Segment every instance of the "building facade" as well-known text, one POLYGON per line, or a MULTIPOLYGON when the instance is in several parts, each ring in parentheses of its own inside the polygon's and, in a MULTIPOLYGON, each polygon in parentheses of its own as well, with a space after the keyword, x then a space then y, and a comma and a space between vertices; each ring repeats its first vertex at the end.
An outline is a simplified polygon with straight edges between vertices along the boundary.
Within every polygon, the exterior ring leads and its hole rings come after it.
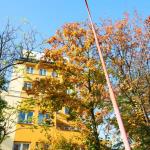
MULTIPOLYGON (((3 150, 46 150, 53 149, 52 143, 63 137, 69 140, 78 145, 81 145, 80 139, 81 135, 78 128, 76 128, 75 123, 67 121, 68 111, 65 107, 61 110, 52 114, 49 112, 44 113, 37 107, 36 107, 26 110, 28 111, 23 111, 19 110, 11 115, 11 120, 13 120, 12 127, 9 129, 10 131, 9 137, 2 143, 1 148, 3 150)), ((32 80, 39 78, 51 77, 56 78, 60 78, 56 72, 50 68, 38 65, 38 60, 37 62, 35 58, 34 61, 28 61, 21 64, 16 65, 13 69, 11 80, 9 87, 8 92, 4 97, 10 106, 17 108, 23 100, 34 98, 32 96, 27 94, 26 89, 32 88, 32 80)))

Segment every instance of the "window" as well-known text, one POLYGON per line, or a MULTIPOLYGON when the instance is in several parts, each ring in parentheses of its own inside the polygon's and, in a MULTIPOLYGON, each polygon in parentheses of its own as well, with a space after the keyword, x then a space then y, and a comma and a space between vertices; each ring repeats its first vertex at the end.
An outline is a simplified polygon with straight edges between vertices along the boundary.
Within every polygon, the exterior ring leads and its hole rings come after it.
POLYGON ((19 112, 18 121, 18 123, 22 123, 31 124, 32 123, 33 113, 34 112, 19 112))
POLYGON ((42 142, 38 142, 37 141, 35 150, 48 150, 50 147, 50 145, 46 143, 42 142))
POLYGON ((33 67, 27 67, 26 70, 27 73, 32 74, 33 74, 33 67))
POLYGON ((28 82, 25 82, 24 85, 23 89, 24 88, 26 90, 28 90, 32 88, 32 83, 28 82))
POLYGON ((65 107, 64 108, 64 112, 65 114, 69 114, 69 108, 65 107))
POLYGON ((39 74, 43 76, 46 76, 46 70, 44 69, 40 69, 39 74))
POLYGON ((51 119, 50 114, 46 113, 47 114, 39 113, 38 118, 38 124, 43 125, 50 125, 51 123, 51 119))
POLYGON ((68 94, 72 94, 73 92, 73 90, 71 89, 67 89, 66 93, 68 94))
POLYGON ((15 141, 13 150, 29 150, 30 146, 30 143, 24 143, 16 142, 15 141))
POLYGON ((150 119, 150 112, 147 114, 149 119, 150 119))
POLYGON ((52 77, 58 77, 58 73, 55 71, 52 72, 52 77))

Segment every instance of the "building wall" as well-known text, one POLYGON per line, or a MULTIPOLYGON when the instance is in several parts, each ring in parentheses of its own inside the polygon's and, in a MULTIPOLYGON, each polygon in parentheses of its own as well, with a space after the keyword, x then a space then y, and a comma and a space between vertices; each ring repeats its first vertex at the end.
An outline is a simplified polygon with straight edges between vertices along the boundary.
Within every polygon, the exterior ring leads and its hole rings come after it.
MULTIPOLYGON (((61 114, 64 114, 64 108, 60 110, 58 114, 54 113, 54 120, 53 118, 54 125, 51 127, 47 127, 46 131, 43 130, 45 126, 39 126, 37 122, 38 122, 38 114, 40 111, 37 107, 32 110, 34 113, 34 120, 33 124, 20 123, 17 123, 17 113, 11 117, 15 120, 15 122, 18 124, 14 125, 13 130, 17 130, 11 134, 10 133, 10 138, 8 138, 4 141, 2 146, 2 150, 12 150, 13 148, 13 142, 31 143, 30 146, 30 150, 35 149, 35 146, 37 142, 43 141, 47 141, 46 133, 52 137, 57 139, 57 138, 62 136, 68 139, 71 139, 71 141, 81 144, 79 137, 81 137, 80 133, 76 130, 72 129, 69 129, 69 126, 74 123, 68 122, 65 117, 63 118, 61 114), (61 120, 61 127, 65 126, 63 127, 65 128, 61 128, 57 127, 58 124, 58 127, 61 120), (68 128, 67 130, 65 129, 68 128)), ((40 76, 39 74, 39 70, 42 69, 46 69, 47 71, 46 77, 47 76, 52 76, 52 69, 47 67, 41 67, 37 64, 30 62, 26 62, 26 63, 22 65, 18 65, 15 69, 14 67, 14 72, 12 75, 12 79, 16 79, 10 83, 8 93, 5 99, 7 100, 10 105, 15 107, 15 109, 18 105, 18 103, 27 98, 28 98, 32 97, 28 95, 27 94, 23 89, 24 82, 31 82, 37 78, 45 78, 45 76, 40 76), (26 69, 27 67, 34 67, 33 74, 26 73, 26 69)), ((60 78, 59 76, 58 79, 60 78)))
POLYGON ((1 149, 4 150, 12 150, 13 145, 15 136, 16 125, 17 119, 17 112, 16 114, 15 109, 18 104, 21 100, 21 92, 23 84, 23 78, 24 70, 25 66, 23 65, 17 65, 17 66, 13 68, 13 72, 11 78, 12 81, 11 81, 9 85, 8 92, 4 94, 4 97, 3 97, 7 102, 9 106, 14 107, 14 109, 10 110, 9 110, 8 114, 11 114, 10 120, 14 120, 12 121, 14 122, 10 121, 7 122, 11 123, 11 128, 6 129, 9 130, 6 132, 11 132, 5 140, 1 145, 1 149))

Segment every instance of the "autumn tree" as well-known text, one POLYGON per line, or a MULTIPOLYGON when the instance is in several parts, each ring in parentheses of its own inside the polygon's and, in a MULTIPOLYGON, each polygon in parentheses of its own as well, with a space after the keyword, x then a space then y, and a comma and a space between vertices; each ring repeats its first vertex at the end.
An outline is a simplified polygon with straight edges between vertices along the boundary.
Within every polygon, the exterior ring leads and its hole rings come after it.
POLYGON ((104 149, 108 146, 102 145, 99 136, 99 132, 98 127, 103 121, 103 117, 107 114, 108 108, 104 107, 107 102, 107 91, 106 84, 104 76, 99 59, 96 47, 95 47, 93 35, 91 30, 89 26, 77 23, 71 23, 63 26, 62 29, 58 30, 55 35, 51 37, 48 41, 50 48, 45 49, 45 55, 39 63, 38 65, 52 68, 55 73, 59 75, 59 78, 53 77, 48 77, 44 79, 40 79, 33 82, 34 83, 32 91, 29 92, 35 95, 37 100, 34 103, 39 106, 41 110, 56 111, 60 110, 64 106, 69 109, 70 117, 69 119, 73 119, 76 123, 78 127, 85 137, 84 145, 85 143, 89 149, 96 149, 94 150, 104 149))
MULTIPOLYGON (((70 111, 70 119, 74 119, 84 135, 86 140, 85 143, 89 149, 104 149, 100 141, 98 127, 104 121, 104 117, 114 113, 108 97, 108 91, 95 44, 92 32, 89 26, 77 23, 65 24, 62 29, 58 30, 55 35, 48 40, 50 47, 45 50, 45 55, 40 62, 39 65, 44 65, 53 69, 54 72, 58 74, 60 78, 46 77, 48 78, 34 81, 34 86, 32 91, 29 92, 40 98, 34 102, 42 108, 40 109, 55 111, 60 109, 64 106, 68 107, 70 111)), ((149 61, 149 34, 150 30, 149 22, 149 18, 144 21, 144 22, 136 16, 135 19, 129 19, 128 15, 123 19, 112 24, 112 21, 104 21, 100 26, 96 28, 98 35, 100 44, 104 55, 109 75, 111 78, 119 105, 123 120, 128 136, 132 141, 131 145, 136 149, 142 149, 144 150, 149 148, 150 138, 149 131, 150 127, 149 122, 150 102, 149 97, 150 93, 149 76, 150 78, 149 61)), ((118 127, 116 120, 112 119, 108 121, 108 125, 118 127)))
POLYGON ((102 44, 101 47, 106 56, 107 66, 110 70, 110 74, 113 83, 116 88, 119 104, 122 115, 128 135, 132 140, 134 144, 134 149, 138 149, 143 150, 148 149, 150 145, 150 117, 149 119, 150 107, 150 52, 149 48, 150 40, 150 23, 149 18, 144 21, 137 16, 131 20, 127 14, 124 19, 121 20, 114 23, 110 22, 105 22, 101 27, 101 33, 99 33, 99 39, 102 44))

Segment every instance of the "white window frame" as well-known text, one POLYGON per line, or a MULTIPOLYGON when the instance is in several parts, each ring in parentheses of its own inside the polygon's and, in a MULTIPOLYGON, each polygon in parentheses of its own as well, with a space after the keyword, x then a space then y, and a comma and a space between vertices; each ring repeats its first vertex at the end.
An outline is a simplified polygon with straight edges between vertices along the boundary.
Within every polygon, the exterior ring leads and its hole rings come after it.
POLYGON ((39 150, 39 148, 45 148, 46 146, 46 150, 48 150, 50 147, 51 146, 47 143, 40 142, 36 142, 35 150, 39 150))
POLYGON ((66 92, 68 95, 69 95, 73 93, 73 90, 71 89, 67 89, 66 92))
POLYGON ((42 68, 39 70, 39 75, 44 76, 48 75, 47 74, 47 70, 42 68))
MULTIPOLYGON (((24 120, 23 121, 22 123, 19 119, 19 115, 18 117, 18 123, 23 124, 33 124, 33 122, 29 123, 28 120, 28 113, 32 112, 33 113, 32 118, 33 119, 34 112, 32 111, 28 111, 30 112, 24 112, 25 116, 24 120)), ((20 110, 19 114, 22 112, 20 110)), ((33 121, 33 120, 32 119, 32 121, 33 121)))
POLYGON ((24 86, 25 90, 28 90, 32 88, 32 83, 30 82, 24 82, 24 86))
POLYGON ((15 143, 16 144, 20 144, 21 145, 19 150, 23 150, 23 145, 25 144, 29 144, 29 149, 27 150, 30 150, 30 144, 32 143, 28 142, 14 142, 13 150, 14 150, 15 143))
POLYGON ((50 125, 45 122, 49 121, 51 124, 52 119, 50 115, 50 113, 46 113, 44 114, 40 112, 39 111, 38 118, 38 124, 40 125, 44 125, 42 124, 50 125), (40 113, 42 115, 42 119, 43 119, 40 123, 39 121, 39 117, 40 113), (46 115, 48 115, 48 118, 46 118, 46 115))
POLYGON ((34 72, 34 71, 33 67, 27 66, 26 68, 26 72, 29 74, 33 74, 34 72))
POLYGON ((65 107, 64 108, 64 114, 68 115, 69 113, 69 108, 65 107))
POLYGON ((58 75, 58 74, 54 69, 51 74, 52 77, 56 77, 57 79, 58 75))

